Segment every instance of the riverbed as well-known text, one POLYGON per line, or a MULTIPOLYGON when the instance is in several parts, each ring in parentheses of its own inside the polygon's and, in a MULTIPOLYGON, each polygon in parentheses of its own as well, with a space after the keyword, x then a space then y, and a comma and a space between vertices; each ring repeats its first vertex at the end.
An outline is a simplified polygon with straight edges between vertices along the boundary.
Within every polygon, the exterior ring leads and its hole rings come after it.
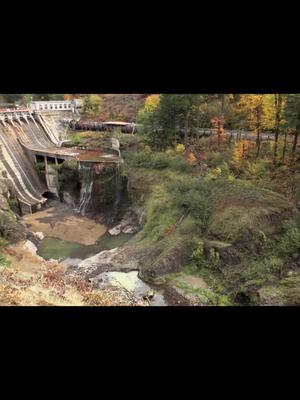
POLYGON ((42 232, 45 236, 62 240, 68 242, 75 243, 87 246, 96 244, 97 240, 108 230, 104 225, 93 219, 85 217, 78 213, 69 205, 57 201, 52 203, 52 206, 43 210, 30 214, 25 215, 22 219, 31 231, 36 232, 42 232))
MULTIPOLYGON (((45 209, 23 217, 22 220, 32 232, 42 232, 44 237, 37 246, 37 256, 44 260, 56 260, 64 269, 76 265, 81 261, 93 256, 105 250, 109 250, 121 247, 134 235, 129 233, 120 233, 116 235, 109 234, 107 227, 96 220, 83 216, 78 213, 70 206, 66 204, 58 202, 52 202, 50 207, 45 209)), ((138 277, 138 271, 123 272, 109 271, 99 275, 97 284, 100 289, 111 286, 118 286, 137 299, 148 298, 149 305, 158 306, 162 306, 167 305, 162 291, 147 284, 138 277)))

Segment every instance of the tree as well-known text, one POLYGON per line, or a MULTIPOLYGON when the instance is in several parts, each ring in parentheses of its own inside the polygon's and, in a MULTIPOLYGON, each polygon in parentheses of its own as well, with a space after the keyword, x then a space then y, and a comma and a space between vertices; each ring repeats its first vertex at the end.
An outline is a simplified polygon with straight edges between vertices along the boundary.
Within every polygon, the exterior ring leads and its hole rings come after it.
POLYGON ((300 94, 289 94, 286 96, 286 100, 285 113, 284 113, 287 125, 292 131, 294 134, 294 139, 292 149, 292 155, 294 156, 297 145, 298 140, 298 136, 300 128, 300 94))
POLYGON ((259 94, 260 95, 254 94, 248 94, 244 95, 241 95, 240 102, 241 107, 243 108, 246 113, 250 129, 255 129, 257 137, 256 140, 256 144, 257 150, 256 157, 258 157, 260 153, 261 141, 261 136, 260 136, 262 128, 263 116, 263 95, 259 94))
POLYGON ((22 97, 22 94, 2 94, 2 96, 5 102, 11 104, 12 104, 16 103, 20 101, 22 97))
POLYGON ((273 162, 276 163, 277 155, 278 140, 279 136, 280 128, 280 124, 282 116, 282 101, 283 99, 281 94, 275 94, 274 97, 275 108, 276 112, 275 117, 275 134, 274 153, 273 162))
POLYGON ((138 113, 137 119, 138 123, 142 125, 143 132, 148 136, 152 144, 155 145, 158 133, 159 128, 158 123, 158 119, 156 115, 157 111, 160 101, 160 95, 156 94, 148 96, 145 100, 144 106, 138 113))
POLYGON ((102 108, 103 101, 101 97, 95 94, 91 94, 84 97, 83 101, 82 112, 81 112, 83 116, 92 117, 96 117, 100 112, 102 108))
POLYGON ((199 122, 201 115, 200 105, 203 100, 203 95, 195 94, 161 94, 158 101, 154 101, 154 105, 150 110, 147 106, 147 101, 144 108, 139 115, 139 122, 144 125, 144 132, 149 135, 152 141, 157 147, 164 148, 172 143, 176 143, 177 137, 179 132, 183 131, 185 145, 188 144, 189 139, 199 125, 199 122))

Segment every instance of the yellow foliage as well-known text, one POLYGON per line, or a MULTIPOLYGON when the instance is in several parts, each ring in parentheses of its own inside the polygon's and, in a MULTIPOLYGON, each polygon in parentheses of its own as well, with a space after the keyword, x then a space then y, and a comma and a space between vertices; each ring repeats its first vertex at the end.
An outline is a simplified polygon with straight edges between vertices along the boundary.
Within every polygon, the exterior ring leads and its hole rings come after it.
POLYGON ((148 96, 145 101, 145 103, 144 110, 148 112, 148 111, 151 112, 155 110, 158 106, 160 101, 160 95, 158 94, 154 94, 149 96, 148 96))
POLYGON ((182 144, 177 144, 175 150, 176 153, 179 154, 183 154, 185 151, 185 146, 182 144))

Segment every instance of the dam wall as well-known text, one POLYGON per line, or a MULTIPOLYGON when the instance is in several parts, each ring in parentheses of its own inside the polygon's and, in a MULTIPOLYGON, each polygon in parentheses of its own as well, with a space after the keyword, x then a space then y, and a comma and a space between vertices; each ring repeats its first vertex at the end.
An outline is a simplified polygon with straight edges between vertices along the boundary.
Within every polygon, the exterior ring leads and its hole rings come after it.
MULTIPOLYGON (((115 151, 92 151, 61 147, 68 128, 69 121, 74 118, 74 114, 67 110, 50 110, 37 111, 30 108, 16 109, 0 109, 0 177, 6 180, 11 194, 18 199, 22 213, 33 212, 48 200, 44 195, 48 192, 58 195, 58 182, 57 165, 67 160, 75 160, 78 164, 82 162, 103 164, 110 163, 119 164, 119 157, 115 151)), ((87 200, 83 201, 84 211, 90 198, 90 192, 86 191, 81 197, 87 200)), ((68 102, 56 102, 56 108, 60 103, 62 108, 68 102)), ((48 107, 53 103, 45 102, 48 107)))

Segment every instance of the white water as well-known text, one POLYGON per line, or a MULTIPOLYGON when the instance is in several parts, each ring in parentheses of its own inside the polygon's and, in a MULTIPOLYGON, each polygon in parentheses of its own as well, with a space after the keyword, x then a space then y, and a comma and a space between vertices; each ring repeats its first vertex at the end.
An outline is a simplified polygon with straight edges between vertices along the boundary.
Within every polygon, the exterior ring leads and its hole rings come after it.
POLYGON ((76 209, 76 211, 80 213, 84 216, 85 214, 86 208, 91 198, 93 186, 93 171, 91 166, 88 166, 81 163, 80 162, 78 166, 79 170, 79 174, 81 179, 81 184, 80 197, 79 204, 76 209))

